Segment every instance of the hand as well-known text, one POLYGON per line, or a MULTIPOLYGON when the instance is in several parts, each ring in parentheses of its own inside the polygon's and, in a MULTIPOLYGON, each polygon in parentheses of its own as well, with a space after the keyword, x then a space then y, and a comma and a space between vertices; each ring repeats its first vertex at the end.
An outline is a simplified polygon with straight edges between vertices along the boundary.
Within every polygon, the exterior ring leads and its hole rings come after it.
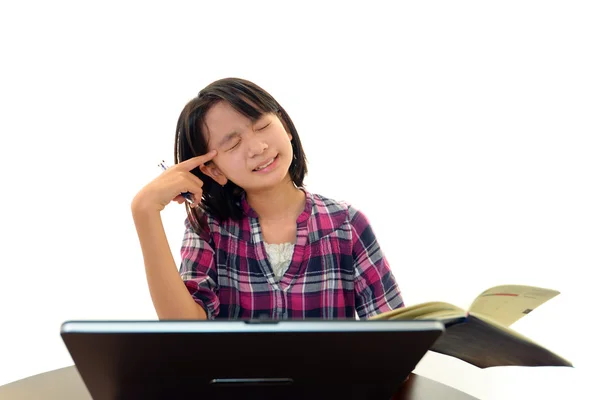
POLYGON ((190 172, 190 171, 197 167, 202 166, 207 162, 213 159, 217 153, 216 149, 206 154, 189 159, 169 168, 139 191, 132 203, 132 210, 156 211, 161 212, 172 200, 182 204, 185 200, 181 194, 187 192, 191 193, 194 201, 191 207, 195 207, 200 203, 203 191, 202 192, 203 181, 190 172))

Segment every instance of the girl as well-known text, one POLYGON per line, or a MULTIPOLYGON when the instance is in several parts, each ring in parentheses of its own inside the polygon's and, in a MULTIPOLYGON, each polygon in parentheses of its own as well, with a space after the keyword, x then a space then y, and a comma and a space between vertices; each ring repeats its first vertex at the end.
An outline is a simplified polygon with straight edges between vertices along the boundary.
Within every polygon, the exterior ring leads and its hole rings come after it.
POLYGON ((175 142, 175 164, 139 191, 132 202, 132 213, 143 255, 150 294, 159 319, 250 319, 365 318, 403 306, 403 301, 395 279, 365 215, 351 205, 311 193, 302 186, 307 169, 306 160, 298 134, 290 117, 273 97, 254 83, 240 79, 228 78, 211 83, 183 108, 177 124, 175 142), (187 214, 179 272, 174 262, 159 214, 170 201, 186 204, 187 214))

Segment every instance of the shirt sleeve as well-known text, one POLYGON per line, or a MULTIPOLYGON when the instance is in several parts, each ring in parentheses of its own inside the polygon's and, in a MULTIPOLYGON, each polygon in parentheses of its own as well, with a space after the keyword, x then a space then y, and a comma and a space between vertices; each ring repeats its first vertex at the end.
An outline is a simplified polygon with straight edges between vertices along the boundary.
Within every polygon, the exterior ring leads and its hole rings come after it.
POLYGON ((357 209, 349 206, 349 215, 352 228, 352 239, 353 251, 356 311, 360 319, 366 319, 375 315, 405 306, 395 278, 381 249, 371 226, 366 216, 357 209))
POLYGON ((213 319, 218 315, 220 303, 218 297, 217 272, 215 264, 215 253, 209 231, 200 235, 194 231, 188 219, 186 219, 185 224, 186 228, 181 248, 181 256, 180 275, 191 296, 205 310, 208 319, 213 319))

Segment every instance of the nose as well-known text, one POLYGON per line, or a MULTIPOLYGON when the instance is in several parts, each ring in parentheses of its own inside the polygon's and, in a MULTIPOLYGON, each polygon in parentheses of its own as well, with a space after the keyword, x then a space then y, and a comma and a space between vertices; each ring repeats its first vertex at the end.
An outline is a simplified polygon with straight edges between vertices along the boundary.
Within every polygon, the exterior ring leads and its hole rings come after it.
POLYGON ((261 138, 254 134, 255 135, 251 135, 250 144, 249 142, 248 151, 248 156, 251 158, 258 155, 262 154, 267 148, 268 150, 268 144, 261 138))

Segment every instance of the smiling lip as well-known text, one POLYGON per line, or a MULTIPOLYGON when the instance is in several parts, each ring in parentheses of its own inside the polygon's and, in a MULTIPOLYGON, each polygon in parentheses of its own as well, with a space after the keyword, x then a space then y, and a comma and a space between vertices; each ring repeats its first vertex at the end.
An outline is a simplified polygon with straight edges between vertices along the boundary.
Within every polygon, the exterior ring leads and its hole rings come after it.
MULTIPOLYGON (((270 171, 276 166, 278 159, 278 155, 271 159, 272 160, 270 163, 270 164, 260 170, 254 169, 253 172, 261 173, 265 173, 270 171)), ((270 161, 266 161, 268 162, 260 165, 264 165, 268 163, 270 161)))

